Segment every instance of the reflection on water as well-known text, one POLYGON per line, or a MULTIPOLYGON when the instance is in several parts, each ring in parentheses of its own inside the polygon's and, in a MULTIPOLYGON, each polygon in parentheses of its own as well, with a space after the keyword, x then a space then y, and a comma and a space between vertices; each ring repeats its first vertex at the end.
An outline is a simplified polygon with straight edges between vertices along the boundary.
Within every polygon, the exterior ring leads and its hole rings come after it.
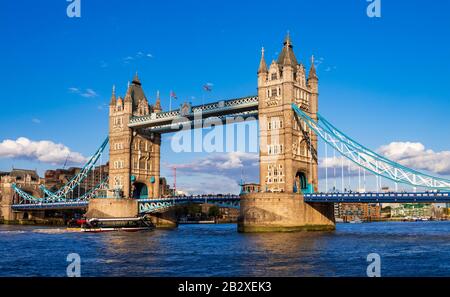
POLYGON ((69 253, 78 253, 81 257, 81 270, 83 276, 365 276, 367 255, 374 252, 380 254, 382 263, 381 271, 383 276, 450 276, 450 222, 339 224, 335 232, 313 232, 246 234, 236 233, 236 225, 183 225, 175 230, 156 230, 152 232, 91 234, 72 232, 59 228, 52 228, 17 226, 0 226, 0 276, 64 276, 67 265, 66 258, 69 253))

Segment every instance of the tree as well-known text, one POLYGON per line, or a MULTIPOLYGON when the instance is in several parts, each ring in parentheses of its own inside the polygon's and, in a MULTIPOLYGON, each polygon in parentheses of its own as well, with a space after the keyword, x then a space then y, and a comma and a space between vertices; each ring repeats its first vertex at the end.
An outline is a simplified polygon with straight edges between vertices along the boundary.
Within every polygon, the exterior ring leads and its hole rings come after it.
POLYGON ((190 202, 187 206, 187 211, 188 213, 191 217, 195 217, 198 213, 201 213, 201 206, 197 204, 191 203, 190 202))
POLYGON ((220 215, 220 211, 219 207, 214 205, 215 206, 211 206, 208 211, 208 215, 209 217, 213 217, 215 218, 219 216, 220 215))

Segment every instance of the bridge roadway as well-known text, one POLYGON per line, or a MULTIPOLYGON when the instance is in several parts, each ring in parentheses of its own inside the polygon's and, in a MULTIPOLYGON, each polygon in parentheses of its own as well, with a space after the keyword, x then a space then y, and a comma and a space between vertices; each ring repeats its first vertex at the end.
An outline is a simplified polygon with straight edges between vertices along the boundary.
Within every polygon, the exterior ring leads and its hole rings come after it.
POLYGON ((450 203, 450 192, 386 192, 388 193, 380 192, 381 193, 373 192, 350 192, 348 193, 322 193, 304 194, 304 198, 305 202, 341 203, 450 203))
MULTIPOLYGON (((304 198, 305 202, 338 203, 450 203, 450 192, 416 192, 418 193, 406 192, 374 193, 369 192, 359 193, 322 193, 304 194, 304 198)), ((214 204, 221 207, 239 208, 240 195, 218 195, 199 195, 152 199, 138 199, 140 213, 149 213, 160 212, 176 205, 191 203, 205 203, 214 204)), ((88 201, 69 201, 67 202, 39 203, 31 204, 15 204, 11 206, 13 210, 18 211, 45 210, 83 209, 88 207, 88 201)))

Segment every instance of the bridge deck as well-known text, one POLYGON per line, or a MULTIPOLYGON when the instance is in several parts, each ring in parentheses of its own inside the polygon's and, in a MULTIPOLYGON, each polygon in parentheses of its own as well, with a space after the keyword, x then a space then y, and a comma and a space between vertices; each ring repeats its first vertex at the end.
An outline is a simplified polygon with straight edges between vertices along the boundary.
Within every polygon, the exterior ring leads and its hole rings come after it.
MULTIPOLYGON (((304 198, 305 202, 338 203, 450 203, 450 192, 422 192, 418 193, 322 193, 304 194, 304 198)), ((178 204, 193 203, 208 203, 226 207, 239 207, 240 195, 207 195, 203 196, 199 195, 197 196, 185 196, 169 198, 141 199, 137 200, 139 204, 140 212, 150 212, 171 207, 178 204)), ((43 210, 85 209, 88 205, 88 201, 82 201, 76 202, 72 201, 70 202, 38 203, 34 204, 18 204, 12 205, 12 209, 16 211, 43 210)))
POLYGON ((450 203, 450 192, 431 192, 409 193, 372 193, 323 193, 305 194, 303 199, 307 202, 318 202, 341 203, 413 203, 450 203))
POLYGON ((175 130, 170 126, 175 122, 179 124, 195 120, 197 115, 201 113, 202 118, 213 117, 217 117, 222 120, 227 117, 234 116, 251 117, 257 117, 258 113, 258 96, 249 96, 247 97, 219 101, 197 106, 187 106, 186 110, 177 109, 169 112, 154 113, 149 115, 143 116, 132 117, 128 125, 131 128, 147 128, 161 133, 172 132, 175 130))
POLYGON ((41 210, 55 210, 78 209, 83 209, 88 207, 88 201, 81 201, 79 202, 61 202, 47 203, 25 204, 15 204, 11 206, 12 209, 16 211, 20 211, 41 210))

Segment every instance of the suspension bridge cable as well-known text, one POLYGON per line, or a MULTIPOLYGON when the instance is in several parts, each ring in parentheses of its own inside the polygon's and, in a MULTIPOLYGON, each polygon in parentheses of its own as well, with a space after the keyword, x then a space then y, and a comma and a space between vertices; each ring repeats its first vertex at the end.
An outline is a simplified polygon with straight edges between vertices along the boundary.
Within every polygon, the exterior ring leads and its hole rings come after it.
POLYGON ((344 192, 344 158, 341 157, 341 192, 344 192))
POLYGON ((349 161, 347 159, 347 166, 348 182, 348 188, 350 191, 351 187, 351 180, 350 165, 351 165, 349 161))
POLYGON ((363 175, 365 176, 363 176, 364 182, 364 192, 366 192, 366 170, 364 167, 363 171, 363 175))
MULTIPOLYGON (((361 168, 362 167, 358 166, 358 192, 362 191, 361 190, 361 168)), ((360 159, 360 156, 358 156, 358 159, 360 159)))
MULTIPOLYGON (((309 144, 310 161, 310 174, 311 178, 313 175, 313 171, 312 162, 313 162, 312 157, 312 149, 311 151, 312 143, 312 138, 311 129, 309 129, 309 139, 310 137, 309 144)), ((312 177, 310 181, 311 183, 312 185, 312 177)))
MULTIPOLYGON (((337 184, 336 173, 336 167, 337 166, 333 165, 334 173, 334 187, 333 191, 336 191, 337 184)), ((333 149, 333 162, 337 161, 336 160, 336 151, 337 150, 333 149)))
POLYGON ((325 188, 325 192, 328 192, 328 157, 327 146, 328 146, 326 142, 324 142, 325 148, 325 165, 324 163, 325 167, 325 182, 326 186, 325 188))
POLYGON ((375 174, 394 181, 418 187, 445 190, 450 190, 450 179, 446 179, 441 177, 432 176, 407 167, 383 157, 358 143, 333 126, 324 118, 319 114, 317 114, 318 121, 313 119, 294 104, 291 105, 295 113, 313 129, 315 133, 337 150, 345 157, 375 174), (362 156, 358 163, 358 155, 362 156), (380 162, 375 167, 375 161, 380 162))

